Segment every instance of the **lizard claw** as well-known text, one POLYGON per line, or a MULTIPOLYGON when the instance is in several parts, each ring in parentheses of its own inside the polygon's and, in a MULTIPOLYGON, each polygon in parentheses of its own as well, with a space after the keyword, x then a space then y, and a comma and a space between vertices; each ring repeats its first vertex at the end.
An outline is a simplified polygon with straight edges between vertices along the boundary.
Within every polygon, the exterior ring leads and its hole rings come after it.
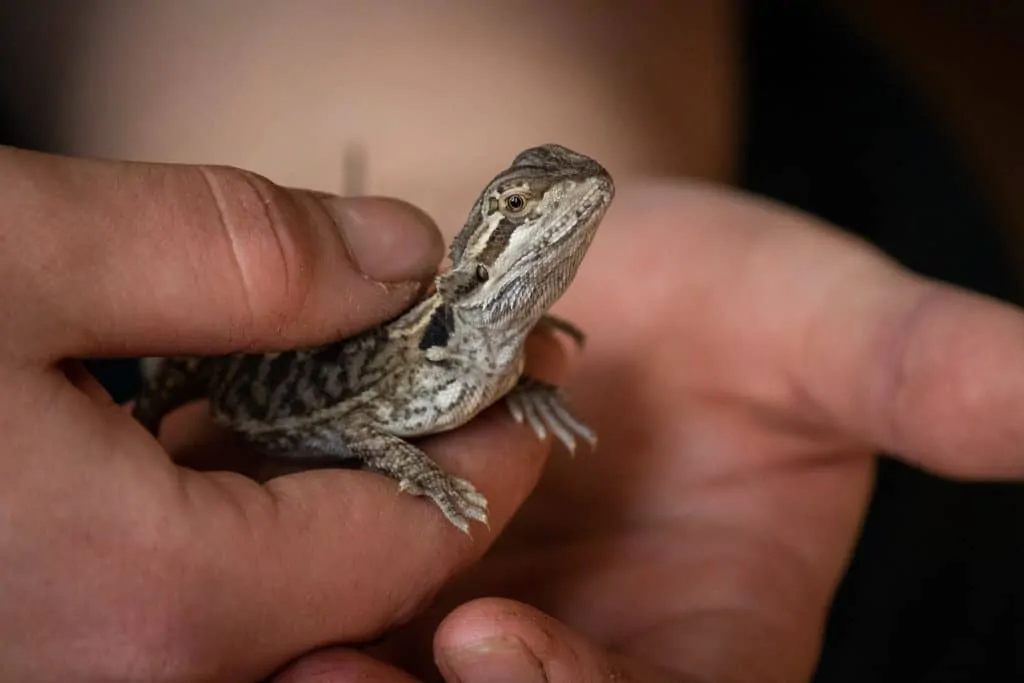
POLYGON ((517 423, 527 422, 539 439, 546 439, 549 430, 567 449, 571 455, 575 453, 577 442, 576 437, 580 437, 588 443, 592 449, 596 447, 597 437, 593 430, 574 416, 568 408, 558 387, 525 377, 506 397, 506 404, 510 413, 517 423))
POLYGON ((399 482, 399 490, 412 495, 428 497, 438 506, 449 522, 464 533, 469 534, 469 520, 476 520, 488 526, 487 499, 467 480, 438 472, 439 476, 433 476, 420 482, 404 479, 399 482))

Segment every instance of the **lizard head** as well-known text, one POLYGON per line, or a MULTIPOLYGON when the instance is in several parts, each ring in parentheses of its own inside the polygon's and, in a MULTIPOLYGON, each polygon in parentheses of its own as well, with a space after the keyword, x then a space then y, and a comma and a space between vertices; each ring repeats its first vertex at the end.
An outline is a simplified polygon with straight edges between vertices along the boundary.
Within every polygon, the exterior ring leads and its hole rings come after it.
POLYGON ((608 172, 593 159, 558 145, 547 144, 520 152, 509 167, 492 180, 476 202, 464 227, 453 241, 450 252, 452 268, 438 278, 438 291, 446 303, 477 325, 497 330, 526 332, 568 288, 613 197, 615 188, 608 172))

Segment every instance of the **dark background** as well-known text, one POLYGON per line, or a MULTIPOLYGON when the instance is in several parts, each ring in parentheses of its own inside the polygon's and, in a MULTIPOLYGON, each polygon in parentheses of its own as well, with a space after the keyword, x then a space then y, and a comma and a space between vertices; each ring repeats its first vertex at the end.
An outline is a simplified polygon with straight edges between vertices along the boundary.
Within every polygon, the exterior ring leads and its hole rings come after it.
MULTIPOLYGON (((741 186, 804 209, 868 238, 913 270, 1014 302, 1021 301, 1007 232, 984 200, 983 187, 911 82, 862 33, 817 2, 746 2, 745 46, 747 109, 741 186)), ((1018 485, 966 484, 941 480, 883 459, 873 502, 856 555, 835 600, 817 682, 1024 681, 1024 640, 1024 622, 1021 618, 1024 569, 1024 488, 1018 485)), ((28 58, 8 41, 0 41, 0 143, 59 152, 61 144, 55 95, 61 87, 62 64, 72 45, 76 14, 74 3, 59 3, 53 12, 23 12, 11 6, 0 10, 8 32, 20 34, 22 46, 44 40, 46 47, 28 58)), ((118 399, 129 396, 138 380, 131 362, 107 362, 91 366, 118 399)))
MULTIPOLYGON (((1014 302, 1020 302, 1011 253, 966 164, 955 155, 951 139, 935 123, 910 85, 850 28, 812 3, 750 2, 746 37, 749 109, 742 183, 745 187, 799 207, 866 237, 913 270, 1014 302)), ((883 460, 871 509, 853 562, 836 598, 817 679, 820 683, 996 681, 1024 680, 1024 588, 1024 486, 956 483, 933 477, 890 460, 883 460)))

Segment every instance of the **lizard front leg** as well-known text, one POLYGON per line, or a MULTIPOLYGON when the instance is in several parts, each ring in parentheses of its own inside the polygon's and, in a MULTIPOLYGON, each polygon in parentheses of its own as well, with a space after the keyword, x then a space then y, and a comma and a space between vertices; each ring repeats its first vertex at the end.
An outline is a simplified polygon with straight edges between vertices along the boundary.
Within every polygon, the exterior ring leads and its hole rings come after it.
MULTIPOLYGON (((487 499, 469 482, 445 472, 419 448, 400 438, 369 426, 356 430, 358 435, 348 446, 352 453, 364 463, 367 469, 383 474, 397 481, 400 490, 415 496, 426 496, 435 503, 450 522, 462 531, 468 533, 468 521, 472 519, 487 524, 487 499)), ((349 428, 346 433, 353 435, 353 429, 349 428)))
POLYGON ((559 387, 539 380, 524 376, 505 397, 507 408, 518 424, 527 421, 540 440, 546 438, 549 429, 562 442, 571 453, 575 453, 576 443, 576 436, 583 438, 592 448, 596 447, 597 437, 593 430, 573 415, 567 406, 559 387))
POLYGON ((317 460, 338 461, 352 459, 358 460, 363 468, 386 476, 398 482, 399 490, 412 495, 428 497, 437 505, 448 520, 461 531, 468 533, 470 519, 487 524, 487 500, 470 482, 447 473, 419 448, 401 438, 384 431, 368 420, 359 420, 337 424, 329 422, 311 426, 295 439, 295 435, 290 435, 283 441, 278 441, 272 433, 254 439, 278 454, 284 449, 302 457, 317 460))

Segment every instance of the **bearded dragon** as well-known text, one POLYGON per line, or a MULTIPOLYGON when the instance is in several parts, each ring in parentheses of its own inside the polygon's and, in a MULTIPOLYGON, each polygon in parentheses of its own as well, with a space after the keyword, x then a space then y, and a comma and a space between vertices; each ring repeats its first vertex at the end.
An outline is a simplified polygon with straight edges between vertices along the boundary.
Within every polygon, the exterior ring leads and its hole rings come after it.
POLYGON ((154 435, 164 415, 189 401, 209 397, 213 417, 268 455, 334 463, 354 459, 364 468, 395 479, 401 491, 431 499, 454 526, 467 533, 470 519, 487 523, 487 501, 470 482, 447 473, 408 439, 457 428, 503 397, 514 420, 528 423, 541 440, 551 432, 572 451, 578 436, 594 446, 597 435, 569 411, 557 387, 523 375, 525 338, 537 326, 553 326, 582 342, 583 334, 568 322, 548 315, 547 310, 569 287, 614 195, 613 180, 595 160, 558 145, 548 144, 524 150, 485 187, 449 248, 450 268, 436 276, 433 292, 397 318, 357 335, 318 347, 274 353, 239 353, 221 356, 160 358, 145 380, 132 413, 154 435))

